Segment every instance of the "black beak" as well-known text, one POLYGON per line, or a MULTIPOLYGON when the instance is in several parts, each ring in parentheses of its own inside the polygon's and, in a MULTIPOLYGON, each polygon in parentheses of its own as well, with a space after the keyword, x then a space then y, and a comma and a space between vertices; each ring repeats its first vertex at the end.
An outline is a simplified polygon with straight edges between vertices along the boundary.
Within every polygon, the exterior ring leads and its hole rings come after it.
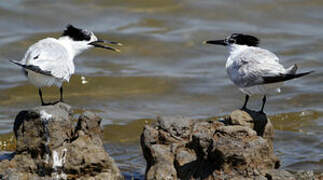
POLYGON ((204 41, 203 44, 210 44, 221 45, 225 46, 228 44, 224 41, 226 40, 211 40, 209 41, 204 41))
POLYGON ((93 45, 94 47, 107 49, 110 50, 117 52, 121 52, 119 49, 115 48, 100 44, 101 43, 113 44, 114 45, 122 46, 122 44, 118 42, 109 41, 103 40, 99 40, 89 43, 89 45, 93 45))

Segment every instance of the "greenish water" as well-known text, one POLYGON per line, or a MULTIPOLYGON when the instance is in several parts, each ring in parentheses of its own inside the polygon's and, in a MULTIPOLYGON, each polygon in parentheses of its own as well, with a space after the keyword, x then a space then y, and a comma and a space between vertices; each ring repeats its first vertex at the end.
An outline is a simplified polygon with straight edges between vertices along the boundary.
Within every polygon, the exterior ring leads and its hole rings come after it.
MULTIPOLYGON (((263 1, 203 0, 197 1, 155 0, 147 1, 141 0, 133 1, 127 0, 111 1, 99 0, 87 1, 83 0, 59 1, 11 0, 13 1, 0 1, 0 133, 11 132, 15 115, 21 110, 40 105, 37 89, 30 85, 19 69, 14 65, 8 63, 8 59, 21 59, 29 46, 39 40, 48 36, 57 37, 68 23, 95 31, 100 38, 124 43, 120 54, 97 49, 90 50, 75 59, 76 71, 69 84, 65 84, 65 100, 78 111, 87 109, 97 113, 104 119, 106 148, 120 166, 122 171, 129 175, 139 176, 143 174, 145 165, 139 145, 139 135, 141 131, 142 119, 150 119, 160 115, 182 115, 192 117, 207 117, 227 114, 242 105, 244 97, 229 80, 224 69, 226 52, 225 48, 202 45, 204 40, 221 38, 234 32, 250 33, 262 39, 261 46, 275 52, 280 58, 283 65, 288 66, 296 63, 301 71, 316 70, 313 75, 285 83, 280 94, 269 97, 265 110, 270 116, 276 129, 275 148, 277 154, 283 162, 283 167, 291 170, 304 169, 312 169, 323 173, 323 60, 323 23, 323 1, 318 0, 276 1, 263 1), (81 76, 85 77, 88 83, 81 84, 81 76)), ((44 89, 45 100, 58 99, 58 90, 54 88, 44 89)), ((260 106, 261 99, 252 98, 249 106, 256 108, 260 106)))

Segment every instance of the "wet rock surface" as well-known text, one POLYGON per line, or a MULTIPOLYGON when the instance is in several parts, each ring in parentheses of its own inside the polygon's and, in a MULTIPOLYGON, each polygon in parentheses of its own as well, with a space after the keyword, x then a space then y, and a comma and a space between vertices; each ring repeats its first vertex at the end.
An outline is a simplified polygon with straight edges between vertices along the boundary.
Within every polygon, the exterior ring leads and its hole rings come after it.
POLYGON ((186 179, 193 180, 214 179, 218 180, 227 179, 255 179, 259 180, 276 179, 300 179, 301 175, 311 179, 315 179, 313 172, 307 171, 304 173, 290 173, 287 171, 279 169, 280 163, 279 159, 275 156, 273 148, 273 128, 271 123, 265 114, 252 111, 247 111, 235 110, 230 116, 223 119, 205 119, 205 120, 180 117, 160 117, 155 124, 145 126, 141 138, 141 144, 144 157, 147 163, 145 175, 146 179, 151 180, 186 179))
POLYGON ((71 113, 71 107, 63 103, 59 103, 53 106, 44 106, 25 111, 21 111, 16 117, 14 125, 14 132, 16 136, 16 151, 5 158, 0 160, 0 179, 18 179, 20 180, 35 179, 108 179, 115 180, 124 179, 114 161, 107 153, 104 148, 101 138, 102 134, 102 130, 100 126, 101 118, 90 112, 84 112, 77 120, 73 120, 71 113))

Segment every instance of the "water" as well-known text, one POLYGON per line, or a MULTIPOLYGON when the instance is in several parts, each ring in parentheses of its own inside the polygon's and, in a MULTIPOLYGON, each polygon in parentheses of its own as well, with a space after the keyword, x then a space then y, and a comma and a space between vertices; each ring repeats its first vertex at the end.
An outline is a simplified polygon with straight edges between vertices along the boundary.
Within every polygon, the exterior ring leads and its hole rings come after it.
MULTIPOLYGON (((143 118, 154 118, 159 115, 183 115, 193 117, 206 117, 227 114, 242 105, 244 97, 229 81, 224 69, 226 50, 222 47, 203 45, 201 41, 221 38, 234 32, 249 33, 261 38, 261 47, 269 49, 278 55, 285 67, 296 63, 301 71, 315 70, 315 73, 307 77, 287 82, 279 95, 269 97, 265 110, 271 117, 276 130, 275 145, 277 154, 283 162, 283 167, 291 170, 312 169, 323 173, 323 73, 323 32, 323 1, 317 0, 242 1, 224 0, 177 1, 173 0, 135 1, 126 0, 112 1, 99 0, 89 1, 80 0, 66 1, 11 0, 13 1, 0 1, 0 133, 11 132, 15 115, 21 110, 40 105, 37 89, 30 85, 15 64, 8 63, 8 59, 21 59, 28 46, 41 39, 49 36, 57 37, 62 33, 62 29, 69 23, 95 31, 100 38, 124 43, 121 54, 99 49, 90 50, 75 59, 76 73, 72 78, 70 83, 65 85, 65 100, 79 112, 87 109, 97 113, 104 119, 103 123, 110 129, 111 134, 105 136, 106 148, 116 160, 124 173, 130 176, 140 177, 144 171, 145 163, 142 157, 139 142, 139 135, 141 131, 143 118), (81 76, 85 77, 88 83, 82 84, 81 76), (122 131, 115 126, 122 127, 122 131)), ((56 100, 59 95, 58 88, 44 89, 45 100, 56 100)), ((251 98, 250 107, 255 108, 260 107, 261 99, 251 98)))

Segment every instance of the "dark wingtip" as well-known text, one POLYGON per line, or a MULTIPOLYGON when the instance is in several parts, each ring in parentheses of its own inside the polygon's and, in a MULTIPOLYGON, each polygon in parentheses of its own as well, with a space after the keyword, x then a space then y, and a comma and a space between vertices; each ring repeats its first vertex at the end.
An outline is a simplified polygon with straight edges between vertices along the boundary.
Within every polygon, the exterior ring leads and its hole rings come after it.
POLYGON ((14 60, 10 60, 9 58, 9 62, 10 62, 17 65, 21 66, 23 65, 18 62, 19 61, 14 60))
POLYGON ((13 60, 8 60, 11 62, 17 65, 22 67, 22 68, 30 70, 35 72, 38 73, 49 76, 53 76, 50 71, 42 70, 39 66, 31 65, 25 65, 20 63, 20 62, 13 60))
POLYGON ((316 71, 309 71, 307 72, 295 74, 283 74, 279 76, 271 76, 263 77, 263 84, 267 84, 281 82, 286 81, 297 78, 310 74, 316 71))
POLYGON ((311 71, 310 71, 302 73, 295 74, 296 78, 299 77, 300 77, 316 72, 313 70, 311 71))

